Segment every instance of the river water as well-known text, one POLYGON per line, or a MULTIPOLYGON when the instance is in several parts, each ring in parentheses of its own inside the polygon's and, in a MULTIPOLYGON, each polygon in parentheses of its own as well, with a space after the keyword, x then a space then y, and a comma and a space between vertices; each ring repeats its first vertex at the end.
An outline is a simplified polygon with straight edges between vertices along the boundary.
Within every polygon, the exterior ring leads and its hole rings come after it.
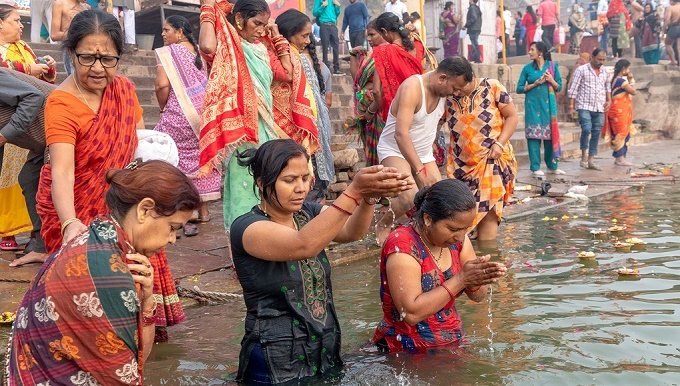
MULTIPOLYGON (((474 303, 461 296, 457 302, 469 343, 465 347, 418 355, 384 355, 364 349, 381 317, 378 292, 379 273, 376 259, 370 259, 335 268, 333 274, 334 297, 343 332, 343 349, 346 365, 343 372, 332 377, 307 383, 331 385, 539 385, 610 384, 652 385, 677 383, 680 378, 680 281, 680 220, 678 216, 680 195, 675 186, 656 186, 630 190, 584 204, 567 205, 504 224, 497 249, 483 250, 510 265, 508 276, 494 287, 490 302, 474 303), (643 251, 615 252, 610 240, 595 241, 589 230, 626 224, 626 237, 637 237, 649 242, 643 251), (617 269, 624 266, 638 269, 641 276, 630 278, 618 277, 617 269), (580 261, 576 254, 581 251, 592 251, 598 254, 596 261, 580 261)), ((171 343, 155 346, 145 370, 148 385, 230 385, 238 365, 239 342, 242 336, 245 308, 241 299, 229 303, 215 306, 197 306, 186 309, 187 321, 170 330, 171 343)), ((7 337, 7 328, 0 328, 0 339, 7 337)))

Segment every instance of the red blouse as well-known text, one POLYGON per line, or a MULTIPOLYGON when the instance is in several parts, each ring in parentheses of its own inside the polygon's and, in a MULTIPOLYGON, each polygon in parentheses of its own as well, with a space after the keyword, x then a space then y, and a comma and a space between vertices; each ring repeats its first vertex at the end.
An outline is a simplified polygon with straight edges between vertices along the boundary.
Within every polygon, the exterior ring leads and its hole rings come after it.
POLYGON ((380 291, 383 313, 383 318, 376 329, 373 339, 373 343, 383 342, 387 344, 389 352, 402 351, 419 352, 425 349, 457 343, 463 338, 462 322, 455 308, 454 298, 450 301, 438 312, 413 326, 403 321, 400 312, 396 307, 391 296, 386 270, 386 263, 389 256, 395 253, 403 253, 411 255, 421 266, 421 283, 423 292, 427 292, 436 288, 459 272, 461 268, 460 258, 461 242, 449 247, 452 259, 452 264, 450 268, 443 272, 438 268, 433 257, 428 251, 420 237, 411 225, 399 227, 389 235, 383 247, 380 262, 380 270, 381 282, 380 291))

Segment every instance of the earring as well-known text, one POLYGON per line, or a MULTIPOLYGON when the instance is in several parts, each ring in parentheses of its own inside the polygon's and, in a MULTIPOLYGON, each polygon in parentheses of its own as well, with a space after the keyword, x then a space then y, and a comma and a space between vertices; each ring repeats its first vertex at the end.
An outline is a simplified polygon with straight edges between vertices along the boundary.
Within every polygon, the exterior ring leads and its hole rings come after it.
POLYGON ((237 27, 239 30, 243 30, 243 28, 241 24, 242 23, 237 23, 237 27))

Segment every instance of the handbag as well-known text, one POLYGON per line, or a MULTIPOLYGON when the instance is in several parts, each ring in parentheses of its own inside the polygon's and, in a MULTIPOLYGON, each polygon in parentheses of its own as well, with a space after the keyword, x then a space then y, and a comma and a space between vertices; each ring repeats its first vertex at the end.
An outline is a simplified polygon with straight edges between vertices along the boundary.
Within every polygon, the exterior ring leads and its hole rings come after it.
POLYGON ((165 133, 153 130, 137 129, 138 145, 134 155, 134 159, 141 159, 142 161, 157 160, 164 161, 176 167, 179 163, 178 148, 171 136, 165 133))

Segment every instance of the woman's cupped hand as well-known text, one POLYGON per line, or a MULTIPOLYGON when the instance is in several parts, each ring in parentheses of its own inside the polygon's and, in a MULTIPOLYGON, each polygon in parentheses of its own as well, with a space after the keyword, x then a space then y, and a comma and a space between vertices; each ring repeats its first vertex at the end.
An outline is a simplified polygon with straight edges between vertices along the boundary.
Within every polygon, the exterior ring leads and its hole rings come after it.
POLYGON ((401 192, 409 190, 416 184, 410 173, 400 173, 394 168, 378 165, 374 166, 362 168, 354 177, 350 187, 359 194, 364 197, 395 197, 401 192))

